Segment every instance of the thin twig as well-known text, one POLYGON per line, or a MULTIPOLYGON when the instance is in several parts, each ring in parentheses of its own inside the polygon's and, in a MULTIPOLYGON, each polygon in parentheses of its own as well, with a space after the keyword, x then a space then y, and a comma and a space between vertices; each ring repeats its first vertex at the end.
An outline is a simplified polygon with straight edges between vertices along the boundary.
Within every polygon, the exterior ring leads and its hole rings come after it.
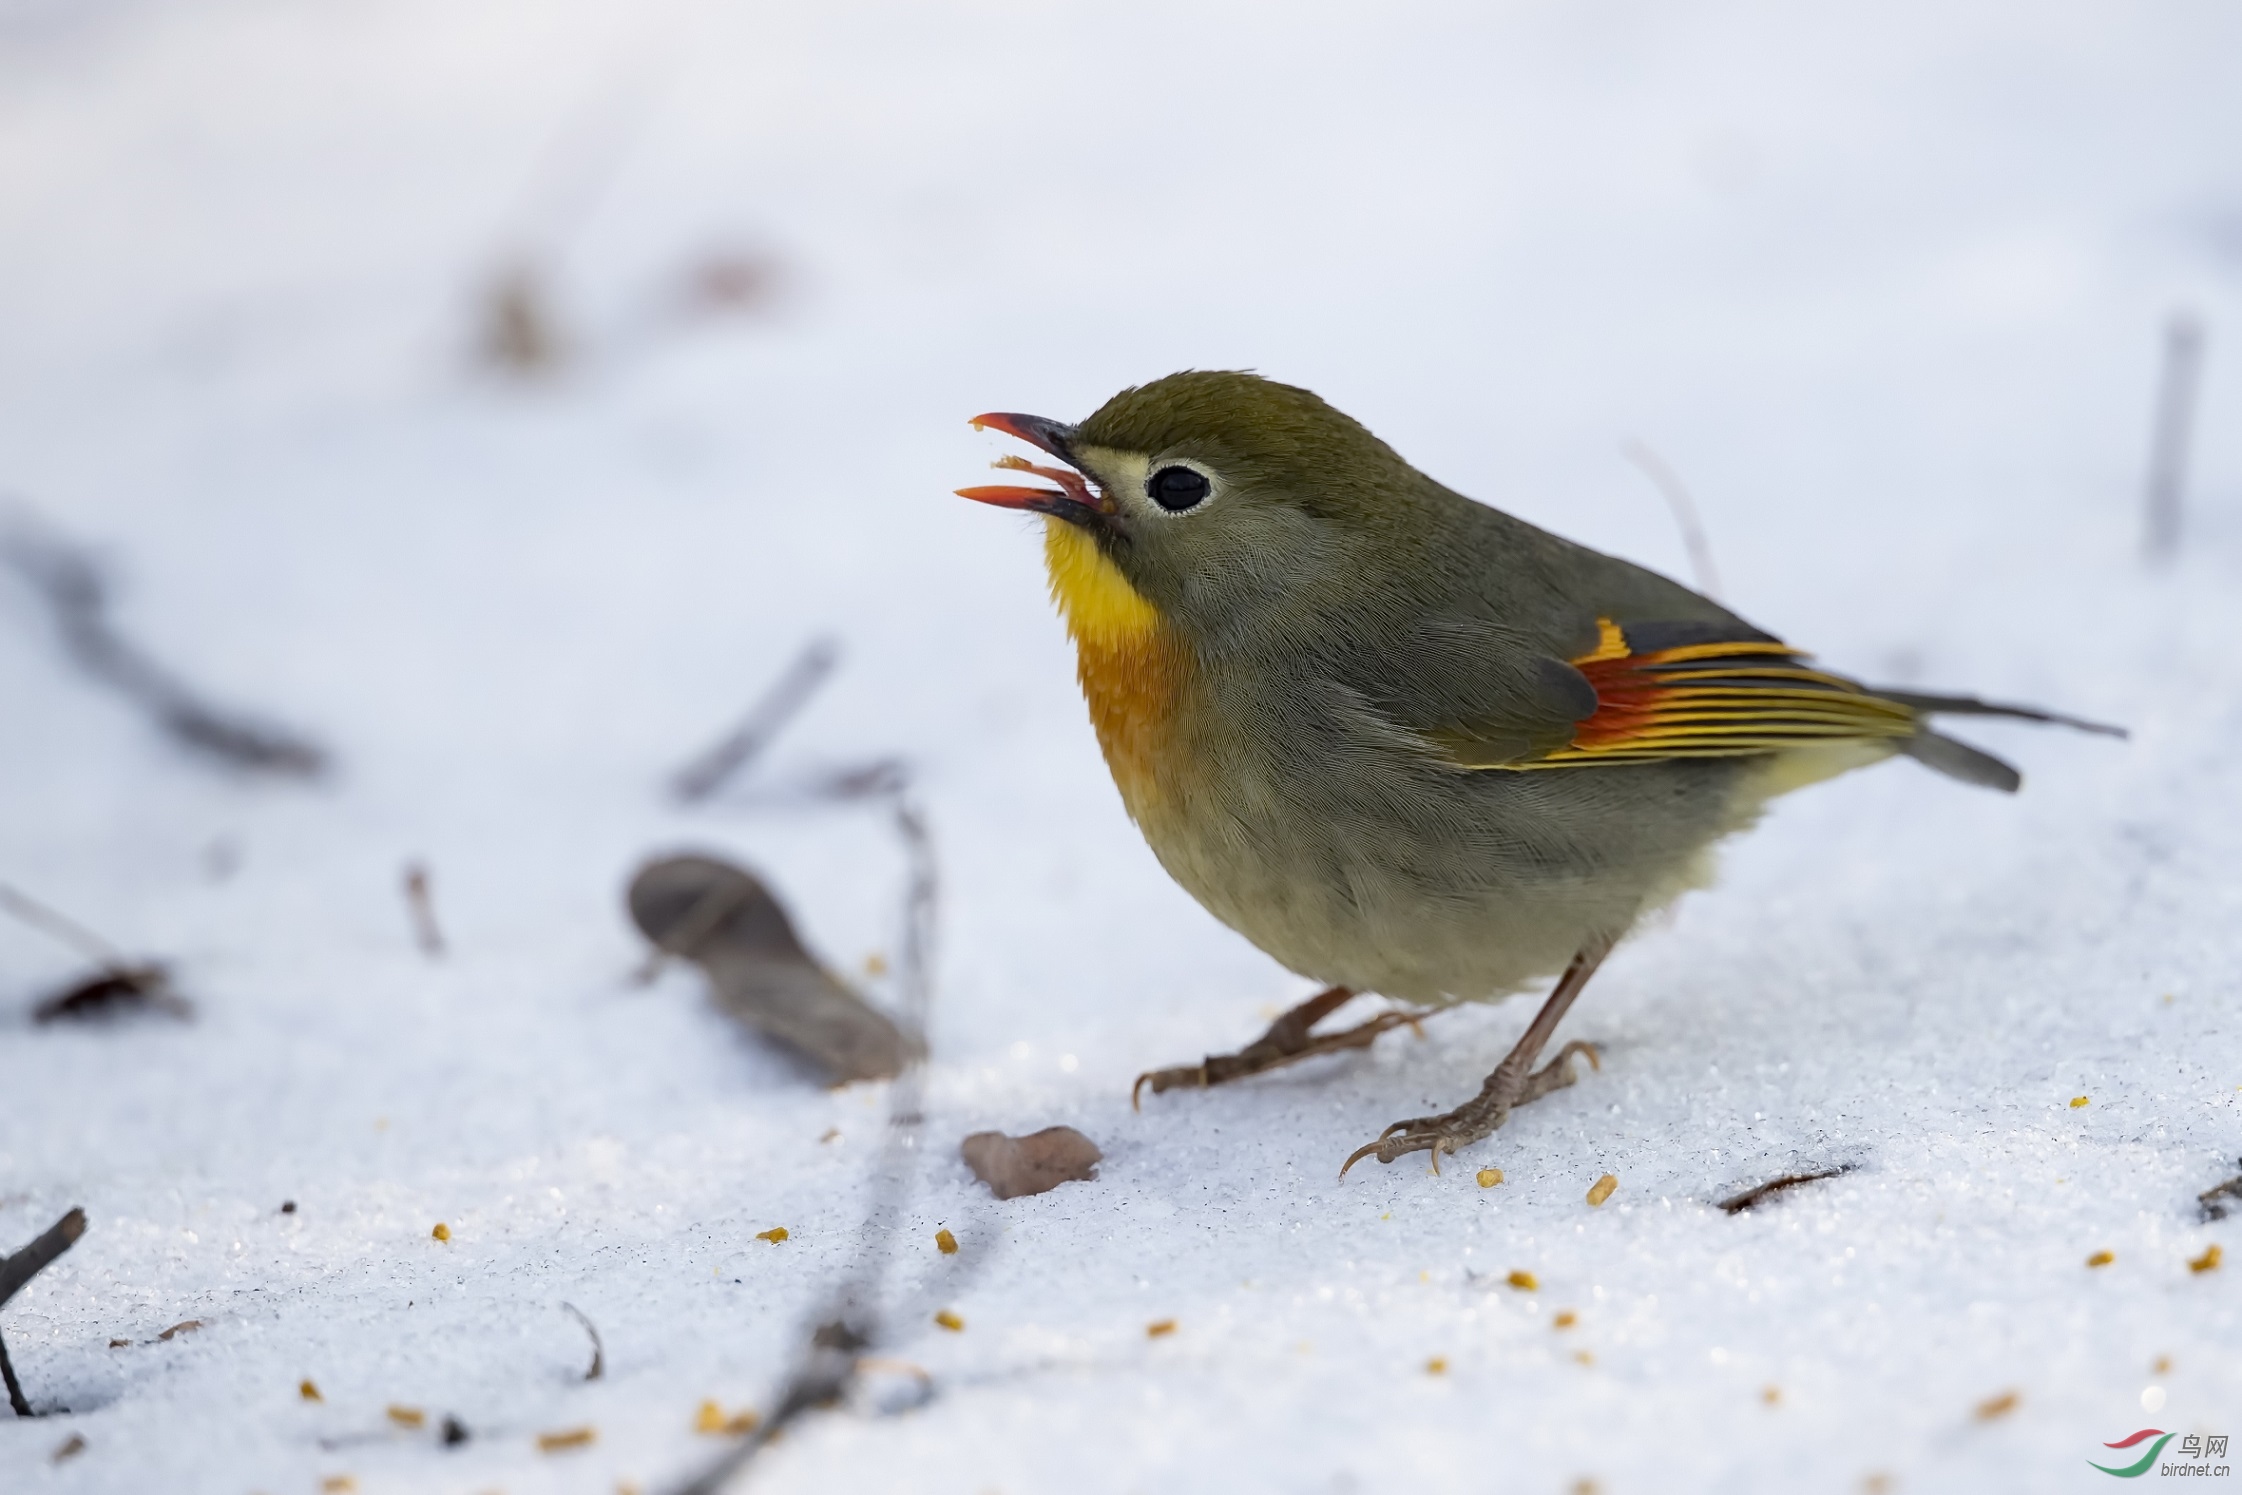
POLYGON ((600 1333, 587 1315, 570 1303, 563 1301, 560 1306, 579 1321, 591 1339, 594 1352, 591 1364, 582 1379, 587 1382, 600 1379, 604 1371, 604 1349, 600 1333))
MULTIPOLYGON (((73 1208, 45 1232, 17 1252, 0 1260, 0 1309, 37 1274, 71 1247, 85 1233, 86 1221, 83 1208, 73 1208)), ((36 1415, 28 1402, 7 1352, 4 1339, 0 1339, 0 1380, 4 1380, 11 1407, 20 1418, 36 1415)))
POLYGON ((1638 440, 1626 442, 1621 454, 1648 477, 1666 499, 1679 529, 1700 591, 1717 600, 1722 591, 1709 540, 1692 497, 1675 472, 1647 445, 1638 440))
POLYGON ((440 959, 446 954, 446 945, 435 916, 429 872, 424 864, 415 861, 406 866, 403 880, 404 892, 417 944, 422 953, 432 959, 440 959))
POLYGON ((669 8, 645 7, 638 38, 608 53, 608 63, 583 101, 559 123, 528 178, 485 302, 483 353, 493 365, 517 375, 537 375, 558 366, 571 351, 547 296, 548 266, 558 259, 566 239, 591 215, 614 181, 690 49, 692 10, 701 0, 678 0, 669 8))
MULTIPOLYGON (((2200 1215, 2205 1224, 2225 1219, 2231 1207, 2223 1201, 2230 1198, 2242 1202, 2242 1176, 2237 1176, 2216 1185, 2198 1195, 2200 1215)), ((2238 1165, 2242 1165, 2242 1159, 2238 1159, 2238 1165)))
POLYGON ((1837 1177, 1853 1171, 1853 1165, 1848 1164, 1826 1170, 1782 1176, 1751 1188, 1719 1202, 1719 1208, 1732 1215, 1748 1211, 1776 1193, 1812 1182, 1837 1177))
POLYGON ((674 775, 671 782, 672 795, 684 804, 702 801, 761 754, 792 717, 802 708, 839 660, 839 645, 832 637, 818 637, 805 646, 786 671, 762 696, 733 731, 674 775))
POLYGON ((87 1226, 83 1208, 73 1208, 45 1232, 17 1252, 0 1260, 0 1308, 4 1306, 33 1277, 66 1251, 82 1236, 87 1226))
POLYGON ((90 553, 35 525, 19 512, 0 534, 0 554, 46 603, 67 654, 86 673, 141 705, 174 740, 243 768, 305 778, 318 777, 328 765, 326 751, 298 734, 225 711, 200 699, 187 686, 117 633, 109 618, 109 584, 90 553))
POLYGON ((33 1417, 37 1415, 27 1399, 8 1353, 4 1337, 0 1337, 0 1382, 4 1382, 11 1408, 18 1417, 33 1417))
POLYGON ((903 787, 890 795, 890 813, 909 865, 898 967, 899 1027, 919 1041, 912 1048, 919 1056, 892 1082, 887 1130, 854 1262, 833 1291, 768 1420, 674 1491, 676 1495, 716 1495, 790 1424, 809 1411, 839 1402, 853 1384, 863 1352, 877 1345, 882 1334, 876 1296, 902 1246, 901 1218, 915 1179, 925 1080, 925 1039, 932 995, 931 975, 938 892, 937 866, 926 820, 903 787))
POLYGON ((96 964, 102 975, 79 983, 38 1005, 33 1014, 34 1022, 45 1023, 93 1011, 109 1001, 131 993, 179 1017, 191 1017, 192 1007, 169 989, 169 970, 159 962, 135 962, 102 936, 42 902, 6 884, 0 882, 0 909, 70 948, 96 964))
POLYGON ((2167 561, 2177 552, 2181 537, 2189 448, 2205 337, 2202 323, 2192 312, 2176 312, 2167 324, 2152 438, 2152 452, 2147 485, 2144 548, 2151 562, 2167 561))
POLYGON ((132 964, 122 951, 95 932, 42 902, 0 881, 0 909, 68 946, 87 959, 111 971, 121 971, 132 964))

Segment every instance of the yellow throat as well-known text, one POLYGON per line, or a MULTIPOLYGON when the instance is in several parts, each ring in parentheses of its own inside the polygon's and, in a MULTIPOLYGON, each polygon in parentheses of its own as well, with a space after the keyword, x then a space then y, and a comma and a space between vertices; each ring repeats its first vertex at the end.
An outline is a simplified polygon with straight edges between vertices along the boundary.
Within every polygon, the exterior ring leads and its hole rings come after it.
POLYGON ((1163 801, 1158 779, 1177 690, 1183 675, 1183 656, 1158 613, 1081 528, 1056 518, 1046 518, 1045 556, 1051 593, 1077 649, 1078 676, 1104 756, 1133 819, 1163 801))

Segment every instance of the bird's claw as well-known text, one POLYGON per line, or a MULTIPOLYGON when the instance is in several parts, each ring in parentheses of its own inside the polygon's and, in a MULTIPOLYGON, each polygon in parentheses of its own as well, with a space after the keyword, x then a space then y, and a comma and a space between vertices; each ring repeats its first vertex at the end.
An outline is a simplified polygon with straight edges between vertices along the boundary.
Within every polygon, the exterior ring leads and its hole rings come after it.
POLYGON ((1141 1111, 1141 1093, 1148 1083, 1156 1095, 1175 1088, 1205 1088, 1211 1083, 1206 1062, 1197 1065, 1166 1068, 1142 1072, 1133 1083, 1131 1092, 1132 1110, 1141 1111))
POLYGON ((1443 1116, 1416 1118, 1391 1124, 1375 1140, 1351 1153, 1338 1174, 1343 1179, 1350 1168, 1366 1157, 1375 1156, 1380 1163, 1389 1164, 1412 1152, 1429 1151, 1434 1173, 1440 1173, 1440 1157, 1493 1133, 1507 1118, 1508 1106, 1484 1123, 1468 1114, 1478 1108, 1469 1104, 1443 1116))
POLYGON ((1396 1027, 1408 1026, 1422 1038, 1423 1011, 1400 1009, 1382 1012, 1353 1027, 1329 1035, 1310 1032, 1312 1021, 1343 1002, 1346 995, 1335 990, 1280 1017, 1262 1037, 1233 1054, 1209 1055, 1200 1064, 1151 1070, 1139 1075, 1132 1086, 1132 1109, 1141 1110, 1141 1095, 1148 1084, 1154 1094, 1178 1088, 1207 1088, 1286 1066, 1308 1058, 1369 1046, 1378 1036, 1396 1027), (1323 1008, 1311 1014, 1306 1009, 1319 1005, 1323 1008))
POLYGON ((1575 1082, 1570 1060, 1577 1054, 1586 1056, 1594 1069, 1600 1070, 1600 1055, 1593 1044, 1578 1040, 1568 1043, 1542 1069, 1529 1073, 1507 1071, 1507 1067, 1498 1067, 1478 1096, 1444 1115, 1408 1119, 1388 1126, 1375 1140, 1351 1153, 1338 1173, 1342 1180, 1356 1163, 1373 1155, 1384 1165, 1416 1151, 1430 1151, 1434 1173, 1440 1172, 1439 1159, 1498 1131, 1515 1108, 1575 1082))

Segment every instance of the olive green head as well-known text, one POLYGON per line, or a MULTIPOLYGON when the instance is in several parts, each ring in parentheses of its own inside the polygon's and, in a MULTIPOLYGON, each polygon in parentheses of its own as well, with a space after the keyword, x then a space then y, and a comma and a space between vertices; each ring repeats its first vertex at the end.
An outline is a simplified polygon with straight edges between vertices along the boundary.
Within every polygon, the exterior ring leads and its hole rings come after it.
POLYGON ((1188 629, 1219 633, 1272 626, 1297 632, 1321 612, 1377 593, 1381 581, 1421 557, 1437 490, 1373 433, 1309 391, 1241 372, 1190 371, 1122 391, 1076 426, 1020 415, 985 415, 975 421, 1029 441, 1069 464, 1074 473, 1006 461, 1059 482, 1066 492, 1020 488, 962 489, 977 500, 1039 511, 1088 531, 1102 552, 1155 608, 1188 629))

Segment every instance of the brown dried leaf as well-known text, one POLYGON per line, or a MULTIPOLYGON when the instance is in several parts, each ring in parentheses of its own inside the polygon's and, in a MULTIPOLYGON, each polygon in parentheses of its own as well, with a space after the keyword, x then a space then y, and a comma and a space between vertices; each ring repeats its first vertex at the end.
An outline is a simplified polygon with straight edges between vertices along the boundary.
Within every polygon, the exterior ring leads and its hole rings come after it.
POLYGON ((701 966, 720 1009, 811 1062, 833 1083, 892 1078, 919 1054, 919 1046, 885 1016, 837 978, 804 948, 784 908, 762 882, 742 868, 709 857, 679 856, 650 862, 636 874, 626 896, 633 921, 660 953, 701 966))
POLYGON ((960 1154, 969 1168, 1000 1200, 1046 1193, 1067 1181, 1094 1181, 1102 1152, 1089 1138, 1071 1127, 1055 1126, 1019 1138, 992 1130, 969 1135, 961 1145, 960 1154))
POLYGON ((106 1017, 140 1011, 161 1011, 182 1019, 192 1017, 192 1006, 168 989, 169 971, 162 964, 148 964, 107 968, 41 1001, 31 1013, 36 1024, 106 1017))

